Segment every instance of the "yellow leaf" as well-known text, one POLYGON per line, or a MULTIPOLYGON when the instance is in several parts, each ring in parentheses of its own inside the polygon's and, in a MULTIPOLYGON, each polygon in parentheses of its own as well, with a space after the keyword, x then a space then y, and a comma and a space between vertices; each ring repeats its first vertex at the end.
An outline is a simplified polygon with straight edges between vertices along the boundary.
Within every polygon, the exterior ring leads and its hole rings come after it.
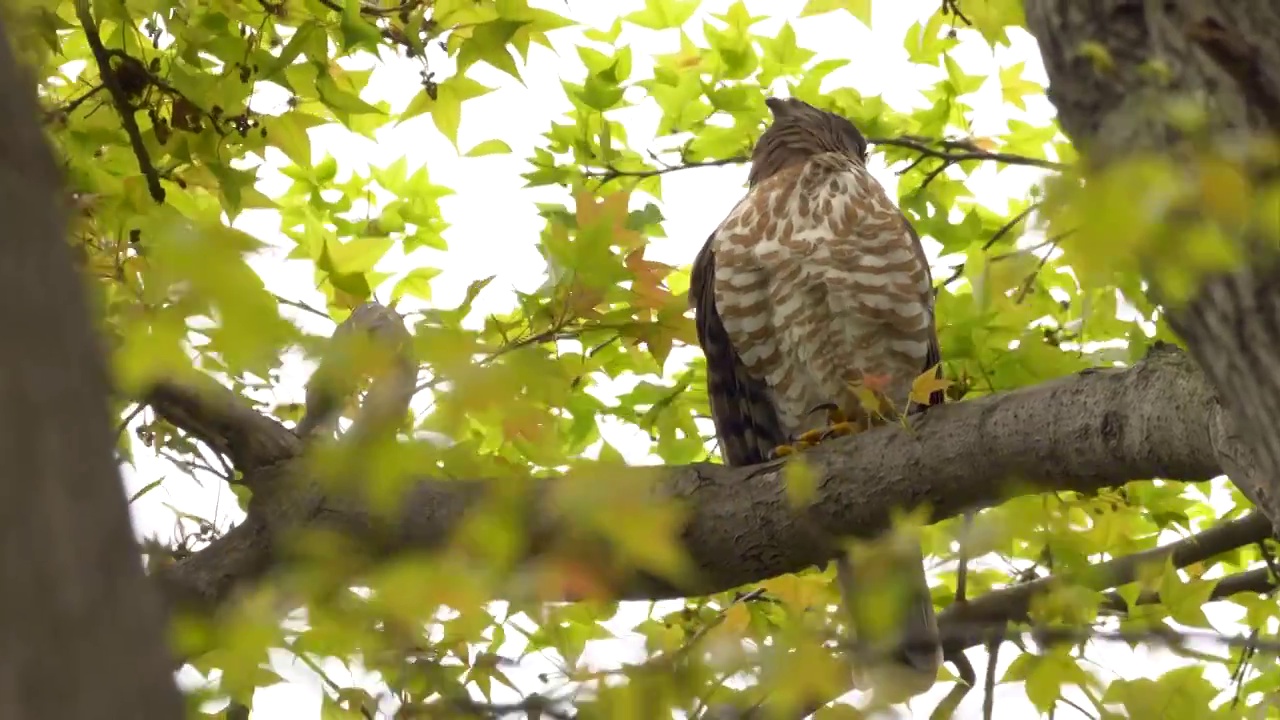
POLYGON ((913 382, 910 395, 910 401, 921 404, 929 404, 931 395, 935 392, 943 391, 951 385, 952 381, 938 377, 936 373, 939 365, 935 365, 918 376, 913 382))
POLYGON ((1084 41, 1077 48, 1078 54, 1091 62, 1098 73, 1114 71, 1115 66, 1114 58, 1107 47, 1096 41, 1084 41))
POLYGON ((1229 227, 1240 224, 1250 213, 1252 197, 1250 183, 1239 165, 1214 158, 1209 158, 1200 164, 1199 183, 1199 191, 1203 206, 1208 214, 1220 223, 1229 227))
POLYGON ((812 574, 803 576, 788 574, 769 579, 761 583, 761 587, 788 607, 792 609, 799 610, 817 606, 823 601, 828 582, 822 575, 812 574))
POLYGON ((783 470, 784 481, 787 497, 793 507, 802 507, 808 505, 812 500, 816 491, 816 483, 814 475, 802 457, 797 456, 788 461, 783 470))
POLYGON ((747 629, 750 621, 750 614, 746 605, 742 603, 735 603, 728 608, 724 614, 724 619, 721 626, 725 631, 740 635, 747 629))
POLYGON ((881 409, 881 401, 875 392, 864 384, 860 383, 849 383, 848 386, 854 394, 863 408, 869 412, 878 415, 881 409))

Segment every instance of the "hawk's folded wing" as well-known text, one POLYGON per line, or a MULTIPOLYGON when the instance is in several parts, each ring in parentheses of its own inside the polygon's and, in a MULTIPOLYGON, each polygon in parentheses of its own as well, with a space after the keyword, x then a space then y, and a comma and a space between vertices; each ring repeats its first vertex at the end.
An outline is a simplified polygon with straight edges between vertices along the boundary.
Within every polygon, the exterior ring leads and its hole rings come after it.
POLYGON ((695 321, 698 338, 705 355, 708 397, 724 463, 731 466, 753 465, 767 460, 772 449, 789 441, 780 425, 770 391, 763 381, 750 376, 733 346, 716 307, 714 294, 715 260, 712 248, 714 233, 704 245, 693 263, 689 299, 695 311, 695 321))

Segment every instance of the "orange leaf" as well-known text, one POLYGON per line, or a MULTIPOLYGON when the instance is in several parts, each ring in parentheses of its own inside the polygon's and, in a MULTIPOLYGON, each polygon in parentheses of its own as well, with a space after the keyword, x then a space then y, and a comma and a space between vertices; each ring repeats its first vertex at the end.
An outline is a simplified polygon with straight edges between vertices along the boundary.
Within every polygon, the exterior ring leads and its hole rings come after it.
POLYGON ((568 559, 562 559, 543 566, 541 575, 542 585, 544 592, 543 597, 552 598, 563 598, 571 601, 598 600, 607 599, 611 594, 608 583, 587 564, 568 559))
POLYGON ((860 384, 867 389, 876 394, 884 394, 892 380, 892 376, 888 374, 864 374, 861 379, 860 384))
POLYGON ((632 290, 639 298, 639 305, 656 310, 664 306, 669 297, 669 293, 663 286, 662 281, 674 269, 668 265, 644 259, 644 247, 625 255, 625 265, 634 275, 632 290))
POLYGON ((527 409, 523 411, 514 411, 504 417, 503 422, 503 433, 508 438, 520 438, 532 443, 538 443, 545 437, 548 418, 545 414, 531 409, 527 409))
POLYGON ((577 227, 582 230, 603 225, 608 227, 613 244, 625 249, 642 248, 645 242, 644 235, 627 227, 629 196, 629 190, 621 190, 602 197, 597 196, 587 191, 579 192, 575 196, 577 227))
POLYGON ((707 633, 708 642, 713 644, 719 641, 727 641, 737 646, 744 634, 749 627, 751 618, 749 609, 743 603, 735 603, 725 610, 722 621, 707 633))

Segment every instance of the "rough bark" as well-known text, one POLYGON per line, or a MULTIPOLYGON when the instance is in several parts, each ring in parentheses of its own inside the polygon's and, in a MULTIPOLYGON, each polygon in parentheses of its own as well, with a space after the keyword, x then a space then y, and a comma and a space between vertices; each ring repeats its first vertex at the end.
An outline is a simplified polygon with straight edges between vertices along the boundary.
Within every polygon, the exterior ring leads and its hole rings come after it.
MULTIPOLYGON (((642 575, 615 578, 621 598, 662 598, 714 592, 826 562, 833 556, 833 536, 870 536, 886 530, 891 509, 928 506, 936 520, 1000 502, 1013 495, 1051 489, 1089 491, 1146 477, 1202 481, 1220 474, 1221 463, 1210 432, 1220 410, 1190 359, 1176 349, 1162 347, 1132 369, 1086 372, 1022 390, 931 409, 910 431, 892 426, 831 442, 803 454, 816 482, 816 493, 808 507, 791 508, 782 462, 742 468, 705 464, 665 468, 634 468, 617 472, 651 475, 656 497, 678 499, 690 510, 682 541, 695 566, 689 577, 679 581, 642 575)), ((248 520, 211 546, 156 573, 176 604, 208 608, 218 605, 239 586, 259 578, 280 560, 288 531, 308 524, 335 528, 382 554, 442 548, 468 511, 484 499, 490 480, 424 479, 411 486, 395 519, 376 516, 352 498, 323 493, 302 459, 249 462, 243 479, 254 491, 248 520)), ((549 502, 529 502, 532 553, 548 548, 569 524, 549 502)), ((567 480, 532 481, 527 489, 531 499, 557 497, 550 485, 567 480)), ((279 440, 256 440, 256 447, 277 448, 287 445, 292 432, 274 424, 279 440)), ((152 394, 155 409, 166 415, 169 407, 156 398, 181 396, 181 392, 152 394)), ((211 406, 230 418, 226 402, 210 398, 211 406)), ((183 412, 199 414, 197 407, 185 404, 183 412)), ((236 433, 224 430, 213 443, 236 433)))
POLYGON ((0 541, 0 718, 181 718, 185 709, 172 677, 164 620, 154 589, 143 574, 113 453, 105 368, 86 308, 85 294, 73 265, 58 204, 60 185, 52 158, 38 124, 33 81, 16 65, 4 26, 0 27, 0 214, 5 218, 5 260, 0 265, 0 325, 5 331, 0 347, 0 541))
MULTIPOLYGON (((1273 137, 1280 126, 1280 6, 1273 0, 1043 0, 1027 3, 1028 26, 1039 42, 1050 81, 1049 97, 1058 109, 1061 125, 1093 167, 1119 161, 1136 151, 1159 151, 1174 157, 1194 139, 1182 134, 1160 100, 1179 96, 1190 99, 1207 112, 1210 136, 1235 142, 1244 137, 1273 137), (1100 43, 1112 55, 1113 67, 1101 72, 1080 49, 1085 42, 1100 43), (1151 60, 1165 65, 1170 74, 1148 72, 1151 60)), ((1207 278, 1189 303, 1169 306, 1169 323, 1180 333, 1228 412, 1218 419, 1214 430, 1233 481, 1280 527, 1280 404, 1280 269, 1275 252, 1277 238, 1239 237, 1250 256, 1245 268, 1207 278)))

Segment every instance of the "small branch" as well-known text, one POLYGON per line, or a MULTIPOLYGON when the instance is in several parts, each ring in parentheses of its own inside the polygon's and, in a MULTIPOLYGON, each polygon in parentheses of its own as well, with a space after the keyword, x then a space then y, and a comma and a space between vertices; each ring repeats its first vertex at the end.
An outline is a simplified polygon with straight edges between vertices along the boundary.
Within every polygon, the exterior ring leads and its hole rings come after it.
MULTIPOLYGON (((984 252, 991 249, 999 240, 1007 235, 1041 205, 1038 203, 1033 203, 1018 213, 998 229, 984 244, 982 248, 984 252)), ((963 276, 966 265, 964 261, 956 266, 947 278, 935 288, 935 293, 941 288, 949 285, 963 276)), ((1035 248, 1027 248, 992 258, 993 262, 1011 257, 1035 248)))
MULTIPOLYGON (((1229 597, 1242 592, 1267 593, 1274 591, 1280 584, 1273 572, 1269 568, 1263 567, 1220 578, 1208 598, 1211 601, 1229 597)), ((1123 614, 1128 611, 1128 602, 1116 592, 1108 592, 1101 609, 1123 614)), ((1138 596, 1135 605, 1157 604, 1162 601, 1157 591, 1145 591, 1138 596)))
MULTIPOLYGON (((1018 640, 1034 642, 1038 649, 1061 644, 1082 645, 1091 641, 1123 642, 1130 644, 1159 645, 1205 659, 1205 653, 1192 649, 1192 644, 1207 642, 1226 648, 1252 648, 1252 652, 1280 655, 1280 640, 1257 638, 1249 635, 1230 635, 1211 630, 1201 630, 1190 628, 1174 628, 1167 625, 1160 625, 1144 628, 1110 630, 1091 626, 1036 626, 1020 629, 1009 628, 1003 623, 978 623, 958 624, 939 629, 944 643, 955 644, 971 637, 979 637, 982 643, 1001 644, 1018 640)), ((874 661, 875 651, 853 642, 836 641, 835 646, 874 661)), ((903 640, 906 647, 928 646, 930 639, 910 637, 903 640)), ((1209 655, 1210 659, 1226 662, 1226 658, 1209 655)))
POLYGON ((101 90, 106 89, 104 84, 100 84, 92 87, 82 95, 68 102, 65 105, 47 110, 44 115, 44 121, 48 122, 60 116, 68 116, 81 106, 85 102, 93 97, 101 90))
MULTIPOLYGON (((930 146, 925 140, 905 136, 896 138, 867 138, 869 144, 902 147, 921 153, 921 158, 907 170, 927 158, 944 160, 942 165, 927 176, 921 187, 928 184, 949 166, 965 161, 991 161, 1009 165, 1031 166, 1058 171, 1066 170, 1069 165, 1038 158, 1008 153, 987 151, 962 141, 937 141, 942 149, 930 146)), ((746 163, 751 159, 748 154, 712 160, 696 161, 682 161, 678 164, 665 164, 651 151, 649 156, 660 163, 661 167, 642 170, 623 170, 607 167, 603 170, 583 170, 583 176, 600 180, 602 184, 621 178, 645 178, 659 176, 686 169, 721 166, 746 163)))
POLYGON ((601 180, 601 185, 623 177, 638 178, 645 178, 659 176, 678 171, 704 167, 714 167, 746 163, 750 161, 750 156, 733 156, 733 157, 702 161, 684 161, 675 165, 665 164, 661 167, 647 170, 627 171, 609 167, 602 171, 584 170, 583 177, 594 178, 601 180))
POLYGON ((111 65, 112 52, 106 49, 103 44, 90 8, 90 0, 75 0, 76 15, 84 30, 87 42, 98 66, 102 81, 111 96, 124 129, 129 138, 141 172, 145 177, 151 197, 156 203, 164 203, 166 193, 160 183, 160 177, 151 160, 135 119, 132 105, 111 65))
POLYGON ((146 403, 137 403, 120 421, 117 426, 114 434, 117 439, 127 430, 129 423, 133 421, 146 407, 146 403))
MULTIPOLYGON (((961 605, 953 605, 940 615, 940 624, 957 625, 978 622, 1000 622, 1023 620, 1033 598, 1063 584, 1085 586, 1099 591, 1134 582, 1142 567, 1163 563, 1167 557, 1177 569, 1206 560, 1224 552, 1256 542, 1271 535, 1271 524, 1261 513, 1255 513, 1196 534, 1183 540, 1093 566, 1081 571, 1050 576, 989 593, 961 605)), ((966 638, 957 648, 968 647, 982 642, 982 638, 966 638)))
POLYGON ((944 160, 944 167, 966 161, 990 161, 1008 165, 1028 166, 1057 171, 1067 170, 1070 165, 1039 158, 1009 153, 985 150, 965 141, 937 141, 944 149, 932 148, 925 139, 904 136, 893 138, 868 138, 869 143, 875 145, 885 145, 910 149, 926 157, 944 160))
POLYGON ((1074 232, 1074 230, 1068 230, 1054 236, 1049 243, 1049 248, 1040 258, 1036 266, 1026 277, 1014 298, 1014 305, 1021 304, 1030 292, 1033 283, 1045 266, 1048 260, 1056 250, 1060 242, 1074 232))
MULTIPOLYGON (((1232 681, 1234 688, 1231 704, 1232 709, 1236 708, 1244 695, 1244 690, 1243 686, 1248 674, 1250 663, 1256 653, 1256 645, 1252 642, 1243 649, 1238 663, 1232 674, 1232 681)), ((1255 627, 1250 634, 1250 641, 1256 641, 1260 634, 1259 629, 1255 627)))
POLYGON ((999 649, 1003 643, 998 640, 993 640, 987 643, 988 658, 985 673, 983 708, 983 720, 993 720, 997 662, 999 649))
MULTIPOLYGON (((988 653, 983 707, 985 719, 993 716, 994 676, 999 646, 1018 633, 1005 634, 1006 623, 1025 621, 1027 608, 1033 596, 1057 586, 1083 585, 1097 589, 1125 584, 1133 579, 1138 568, 1149 563, 1162 563, 1165 557, 1171 557, 1174 566, 1180 568, 1209 558, 1220 553, 1255 542, 1258 535, 1267 536, 1271 525, 1260 513, 1209 529, 1180 541, 1095 566, 1084 572, 1060 574, 992 591, 971 603, 956 603, 939 615, 939 628, 948 661, 955 663, 954 658, 963 658, 965 649, 978 645, 985 645, 988 653), (965 628, 983 628, 966 632, 965 628)), ((1221 579, 1210 595, 1210 601, 1242 592, 1267 592, 1276 586, 1275 576, 1265 567, 1221 579)), ((1117 593, 1108 593, 1101 609, 1124 613, 1128 611, 1128 603, 1117 593)), ((1141 595, 1137 604, 1151 604, 1160 602, 1158 594, 1149 592, 1141 595)), ((831 699, 846 692, 848 688, 841 688, 831 699)))
POLYGON ((327 312, 318 309, 304 302, 289 299, 274 293, 273 297, 280 304, 295 308, 324 319, 333 322, 333 320, 327 312))
POLYGON ((967 26, 972 26, 973 24, 961 11, 959 5, 959 0, 942 0, 940 11, 942 15, 953 15, 967 26))
POLYGON ((1177 630, 1164 626, 1147 629, 1115 630, 1105 630, 1087 627, 1079 628, 1060 626, 1034 628, 1021 631, 1012 631, 1001 625, 984 628, 956 628, 957 635, 977 632, 1003 635, 1006 641, 1019 636, 1031 640, 1041 647, 1064 643, 1077 644, 1093 640, 1161 645, 1177 650, 1182 649, 1194 642, 1211 642, 1227 648, 1254 647, 1256 651, 1280 656, 1280 640, 1254 640, 1248 635, 1229 635, 1187 628, 1177 630))
POLYGON ((996 243, 1030 215, 1034 211, 1040 207, 1040 203, 1033 203, 1029 205, 1000 227, 984 245, 983 249, 988 250, 996 243))

